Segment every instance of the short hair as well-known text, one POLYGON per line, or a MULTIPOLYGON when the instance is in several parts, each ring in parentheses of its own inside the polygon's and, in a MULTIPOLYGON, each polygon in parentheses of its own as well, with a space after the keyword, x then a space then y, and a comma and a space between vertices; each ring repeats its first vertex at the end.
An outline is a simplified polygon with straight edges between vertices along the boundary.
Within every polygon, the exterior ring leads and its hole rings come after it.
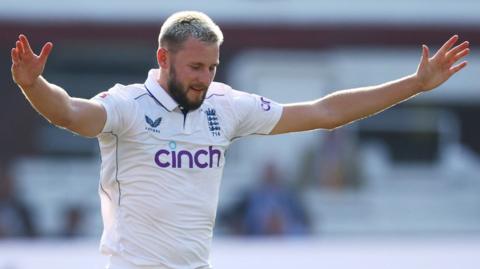
POLYGON ((215 24, 212 19, 202 12, 194 11, 183 11, 175 13, 169 17, 167 19, 162 26, 160 32, 158 39, 160 47, 166 48, 172 52, 176 52, 181 49, 183 44, 188 38, 192 37, 198 40, 208 43, 215 43, 219 45, 223 44, 223 35, 218 25, 215 24))

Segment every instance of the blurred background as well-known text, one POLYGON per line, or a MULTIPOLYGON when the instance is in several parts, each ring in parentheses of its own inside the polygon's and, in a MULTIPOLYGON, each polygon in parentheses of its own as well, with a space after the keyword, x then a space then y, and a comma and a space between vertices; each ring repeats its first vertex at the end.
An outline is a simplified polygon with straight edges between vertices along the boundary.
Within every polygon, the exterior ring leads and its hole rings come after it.
POLYGON ((102 228, 97 190, 100 166, 98 144, 95 139, 85 139, 50 125, 34 111, 10 78, 10 50, 21 32, 27 35, 36 51, 48 40, 55 44, 44 74, 49 81, 63 86, 72 96, 89 98, 117 83, 127 84, 143 82, 149 69, 156 68, 155 54, 160 26, 167 16, 179 10, 198 10, 209 14, 221 27, 225 36, 216 80, 228 83, 234 88, 263 95, 282 103, 310 100, 341 89, 377 84, 415 72, 423 43, 435 50, 454 33, 471 43, 469 66, 435 91, 417 97, 380 114, 333 131, 316 131, 272 137, 250 137, 234 143, 228 152, 213 243, 212 262, 215 268, 362 268, 476 268, 480 266, 480 138, 480 59, 476 50, 480 41, 480 2, 472 0, 334 1, 294 0, 126 1, 110 0, 56 1, 0 0, 0 210, 0 269, 57 268, 103 268, 105 259, 96 251, 102 228))

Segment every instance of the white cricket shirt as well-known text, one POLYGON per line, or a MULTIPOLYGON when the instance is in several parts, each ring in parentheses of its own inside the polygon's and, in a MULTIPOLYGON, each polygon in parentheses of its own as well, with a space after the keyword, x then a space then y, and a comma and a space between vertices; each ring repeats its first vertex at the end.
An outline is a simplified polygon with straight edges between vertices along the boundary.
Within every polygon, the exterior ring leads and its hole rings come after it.
POLYGON ((155 268, 189 269, 194 268, 210 268, 209 254, 218 201, 220 182, 225 162, 224 154, 233 139, 252 134, 268 134, 280 119, 282 106, 260 96, 234 90, 227 85, 215 82, 211 83, 204 102, 199 109, 183 114, 178 105, 156 81, 159 70, 150 70, 146 84, 116 85, 107 92, 101 93, 91 99, 102 104, 107 112, 107 119, 102 132, 98 137, 102 160, 100 185, 99 189, 104 227, 100 248, 103 254, 118 256, 134 265, 155 268))

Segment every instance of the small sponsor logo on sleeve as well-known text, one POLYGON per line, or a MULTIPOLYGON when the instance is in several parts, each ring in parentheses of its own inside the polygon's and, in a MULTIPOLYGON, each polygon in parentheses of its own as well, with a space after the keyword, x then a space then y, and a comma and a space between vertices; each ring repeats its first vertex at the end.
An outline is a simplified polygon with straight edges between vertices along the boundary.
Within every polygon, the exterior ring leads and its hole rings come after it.
POLYGON ((98 96, 101 98, 105 98, 109 95, 108 92, 101 92, 103 93, 99 93, 98 96))
POLYGON ((261 108, 265 111, 269 111, 271 108, 271 101, 263 97, 260 97, 261 104, 261 108))

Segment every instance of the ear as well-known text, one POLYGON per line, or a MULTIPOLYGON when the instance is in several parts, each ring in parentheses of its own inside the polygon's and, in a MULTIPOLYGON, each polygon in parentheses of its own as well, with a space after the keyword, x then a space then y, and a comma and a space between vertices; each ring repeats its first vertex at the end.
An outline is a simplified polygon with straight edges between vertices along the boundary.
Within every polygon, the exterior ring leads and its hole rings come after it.
POLYGON ((161 69, 168 69, 168 51, 164 48, 158 48, 157 53, 157 61, 161 69))

